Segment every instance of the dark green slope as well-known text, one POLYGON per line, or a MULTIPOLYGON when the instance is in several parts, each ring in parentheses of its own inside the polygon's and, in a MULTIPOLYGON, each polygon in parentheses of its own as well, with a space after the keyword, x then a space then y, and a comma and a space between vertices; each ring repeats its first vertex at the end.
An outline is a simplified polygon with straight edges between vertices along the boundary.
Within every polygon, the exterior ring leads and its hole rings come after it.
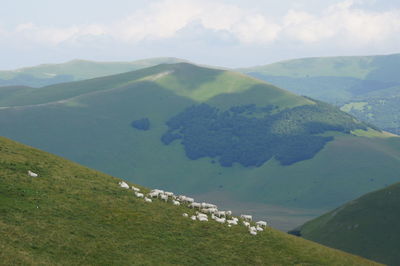
MULTIPOLYGON (((132 190, 125 190, 118 186, 118 179, 84 167, 55 156, 17 143, 1 137, 0 142, 1 157, 0 162, 0 264, 5 265, 168 265, 286 265, 301 264, 324 265, 378 265, 371 261, 291 236, 270 228, 256 236, 250 235, 244 226, 229 227, 213 222, 197 222, 181 216, 183 212, 192 212, 189 208, 182 206, 178 207, 156 200, 149 204, 133 195, 132 190), (28 169, 38 173, 39 177, 33 178, 28 175, 28 169)), ((141 187, 144 192, 148 190, 141 187)))
POLYGON ((35 89, 37 93, 28 93, 24 97, 14 98, 8 104, 27 106, 4 107, 9 99, 5 99, 0 114, 0 134, 62 156, 91 167, 116 176, 122 176, 139 184, 205 197, 210 195, 228 208, 237 210, 238 203, 258 204, 263 211, 260 217, 271 219, 275 227, 286 230, 304 222, 305 218, 314 217, 355 197, 399 181, 400 141, 379 132, 360 130, 366 125, 356 122, 354 118, 328 105, 304 98, 249 77, 233 72, 204 68, 182 63, 170 65, 161 65, 146 69, 117 75, 35 89), (271 206, 275 208, 301 208, 300 213, 286 212, 278 220, 276 214, 267 211, 271 206), (150 124, 148 130, 140 130, 132 127, 132 122, 147 118, 150 124), (163 136, 169 133, 179 135, 179 139, 163 143, 163 136), (198 111, 195 116, 188 115, 191 107, 198 111))
POLYGON ((65 63, 57 64, 45 64, 13 70, 0 71, 0 86, 21 85, 36 87, 40 87, 60 83, 93 78, 109 75, 117 74, 149 67, 164 63, 176 63, 186 61, 176 58, 166 58, 153 58, 128 62, 100 62, 84 60, 73 60, 65 63))
POLYGON ((264 66, 255 67, 239 70, 245 73, 269 82, 280 87, 286 88, 293 92, 335 104, 359 119, 376 125, 385 130, 394 133, 399 133, 400 124, 398 116, 399 94, 400 79, 398 73, 400 66, 400 54, 392 54, 394 55, 368 56, 330 57, 296 59, 275 63, 264 66))
POLYGON ((384 189, 367 194, 305 224, 301 227, 300 232, 303 237, 320 243, 326 245, 369 258, 390 265, 400 265, 399 245, 400 239, 399 211, 400 205, 400 184, 398 183, 384 189))

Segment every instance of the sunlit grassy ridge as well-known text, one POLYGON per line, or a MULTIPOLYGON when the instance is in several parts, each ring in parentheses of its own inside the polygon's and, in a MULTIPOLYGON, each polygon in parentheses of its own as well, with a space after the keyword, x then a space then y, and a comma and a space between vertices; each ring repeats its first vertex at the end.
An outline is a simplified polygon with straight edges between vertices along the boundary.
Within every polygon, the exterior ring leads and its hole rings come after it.
POLYGON ((303 225, 300 230, 303 237, 326 245, 364 256, 371 259, 390 265, 398 265, 400 262, 400 256, 398 248, 398 244, 400 240, 400 231, 399 220, 400 216, 398 210, 400 207, 400 184, 398 183, 384 189, 367 194, 303 225))
POLYGON ((400 103, 399 97, 400 79, 398 73, 400 66, 400 54, 390 54, 392 55, 366 56, 327 57, 296 59, 279 62, 263 66, 240 69, 242 72, 261 79, 280 87, 285 88, 295 93, 307 96, 337 105, 356 117, 360 120, 376 125, 382 129, 400 135, 400 121, 398 116, 400 103))
POLYGON ((232 228, 212 222, 195 222, 181 216, 183 212, 191 212, 186 206, 176 207, 171 204, 158 201, 148 203, 134 197, 132 191, 123 189, 118 186, 118 179, 84 167, 55 156, 0 137, 0 233, 0 260, 2 265, 37 265, 46 264, 69 265, 133 265, 158 265, 162 264, 199 265, 286 265, 301 264, 324 265, 374 265, 373 262, 294 237, 285 234, 270 228, 256 236, 250 235, 244 226, 237 226, 232 228), (33 178, 27 175, 28 169, 39 173, 39 177, 33 178))

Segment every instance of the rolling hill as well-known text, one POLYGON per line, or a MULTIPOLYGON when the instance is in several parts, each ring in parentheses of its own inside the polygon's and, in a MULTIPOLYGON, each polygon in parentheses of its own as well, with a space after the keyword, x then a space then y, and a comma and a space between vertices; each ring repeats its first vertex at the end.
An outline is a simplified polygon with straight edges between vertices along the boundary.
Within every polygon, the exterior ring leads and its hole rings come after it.
POLYGON ((286 88, 293 92, 331 103, 341 107, 359 119, 376 125, 382 129, 398 134, 400 126, 400 118, 396 115, 398 112, 400 79, 398 73, 400 66, 400 54, 391 54, 393 55, 367 56, 329 57, 297 59, 290 60, 252 68, 241 69, 239 71, 269 82, 280 87, 286 88))
POLYGON ((313 220, 308 222, 296 230, 302 237, 336 248, 378 261, 390 265, 399 265, 400 261, 400 256, 398 248, 400 237, 399 215, 398 211, 400 207, 400 182, 384 189, 369 193, 313 220))
POLYGON ((37 147, 115 176, 122 176, 127 179, 151 187, 160 187, 180 193, 195 195, 199 199, 210 198, 218 204, 236 211, 245 206, 252 213, 271 220, 274 227, 287 230, 361 195, 399 181, 400 139, 388 134, 374 130, 338 109, 324 103, 297 95, 239 73, 201 67, 185 63, 160 65, 127 73, 27 90, 2 98, 0 104, 0 135, 37 147))
POLYGON ((163 63, 176 63, 186 61, 181 59, 165 57, 167 58, 153 58, 128 62, 99 62, 84 60, 73 60, 65 63, 57 64, 45 64, 13 70, 6 70, 0 71, 0 86, 21 86, 40 87, 60 83, 86 79, 126 72, 157 65, 163 63))
MULTIPOLYGON (((125 265, 242 265, 246 264, 257 265, 273 264, 278 265, 310 264, 315 265, 378 265, 377 263, 305 240, 291 236, 270 228, 254 236, 249 234, 244 226, 240 225, 230 227, 211 221, 207 222, 193 221, 182 216, 183 212, 195 212, 185 206, 177 206, 157 200, 149 204, 134 196, 133 191, 118 187, 118 179, 87 168, 58 157, 0 137, 0 228, 1 235, 0 242, 0 260, 3 265, 108 265, 112 264, 125 265), (27 172, 31 170, 38 173, 39 177, 30 177, 27 172)), ((140 187, 144 192, 149 189, 140 187)))

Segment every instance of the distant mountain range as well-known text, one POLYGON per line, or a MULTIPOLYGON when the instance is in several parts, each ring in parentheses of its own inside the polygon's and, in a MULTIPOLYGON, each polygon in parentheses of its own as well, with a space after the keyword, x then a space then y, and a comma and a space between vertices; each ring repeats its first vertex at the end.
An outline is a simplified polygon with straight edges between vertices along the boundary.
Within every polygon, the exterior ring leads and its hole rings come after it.
POLYGON ((140 60, 129 62, 99 62, 84 60, 73 60, 65 63, 57 64, 46 64, 6 71, 0 71, 0 86, 19 86, 40 87, 60 83, 87 79, 116 74, 153 66, 164 63, 172 63, 185 62, 187 61, 177 58, 166 57, 164 58, 155 58, 140 60))
MULTIPOLYGON (((300 209, 315 216, 368 192, 399 181, 400 139, 389 134, 381 132, 332 106, 309 98, 302 97, 237 72, 201 67, 186 63, 160 65, 126 73, 38 88, 22 87, 0 87, 0 134, 19 141, 65 157, 90 167, 151 187, 160 187, 180 193, 185 193, 224 202, 226 207, 235 210, 240 203, 260 204, 277 208, 300 209)), ((271 218, 273 226, 285 230, 300 224, 299 220, 284 225, 272 214, 264 213, 263 217, 271 218)), ((299 214, 288 211, 284 220, 298 219, 299 214)))
POLYGON ((359 119, 375 125, 386 131, 399 134, 400 122, 400 77, 399 73, 400 65, 400 53, 391 55, 369 56, 328 57, 297 59, 280 62, 263 66, 240 69, 239 71, 261 79, 280 87, 285 88, 297 94, 304 95, 340 106, 345 111, 355 116, 359 119))
POLYGON ((303 237, 331 247, 339 249, 390 265, 399 265, 400 259, 398 244, 400 240, 399 210, 400 206, 400 183, 397 183, 384 189, 369 193, 313 220, 308 222, 291 233, 299 233, 303 237))

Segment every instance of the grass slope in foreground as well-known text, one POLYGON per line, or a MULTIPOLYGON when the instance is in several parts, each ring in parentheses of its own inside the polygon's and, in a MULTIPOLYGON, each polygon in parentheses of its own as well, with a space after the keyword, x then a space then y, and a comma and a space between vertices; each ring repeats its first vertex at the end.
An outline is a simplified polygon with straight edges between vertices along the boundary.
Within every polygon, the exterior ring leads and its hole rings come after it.
POLYGON ((400 239, 400 226, 399 222, 400 216, 400 182, 384 189, 367 194, 305 224, 301 227, 300 232, 302 237, 336 248, 391 265, 400 265, 400 259, 399 247, 400 239))
POLYGON ((32 264, 88 265, 175 264, 190 265, 263 265, 267 264, 282 265, 307 264, 320 265, 374 265, 373 262, 282 233, 270 228, 256 236, 249 235, 244 226, 237 226, 232 228, 212 222, 195 222, 181 216, 189 210, 183 206, 178 207, 159 201, 148 203, 134 197, 132 191, 123 189, 117 185, 118 179, 89 169, 47 153, 22 145, 4 138, 0 138, 0 228, 0 260, 3 265, 32 264), (26 174, 28 170, 36 171, 41 175, 34 179, 26 174))

